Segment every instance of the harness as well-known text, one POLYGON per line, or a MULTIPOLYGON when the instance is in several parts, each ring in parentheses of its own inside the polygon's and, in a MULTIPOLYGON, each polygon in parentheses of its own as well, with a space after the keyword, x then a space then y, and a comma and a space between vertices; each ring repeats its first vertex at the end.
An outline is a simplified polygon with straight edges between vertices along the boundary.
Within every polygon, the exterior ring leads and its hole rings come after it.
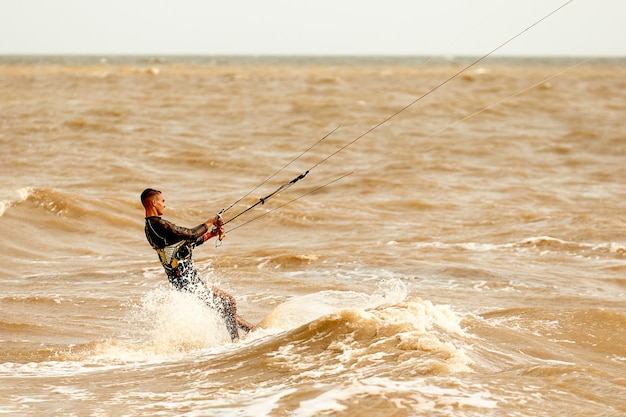
POLYGON ((187 260, 191 258, 191 253, 187 242, 184 240, 175 244, 161 248, 156 249, 156 251, 162 264, 167 271, 172 271, 176 269, 181 261, 187 260))

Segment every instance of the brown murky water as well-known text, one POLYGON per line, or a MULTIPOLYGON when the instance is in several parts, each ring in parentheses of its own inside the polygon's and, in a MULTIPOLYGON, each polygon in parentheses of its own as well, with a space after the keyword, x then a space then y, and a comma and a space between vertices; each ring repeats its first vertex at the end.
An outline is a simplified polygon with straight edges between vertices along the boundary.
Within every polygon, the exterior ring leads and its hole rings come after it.
POLYGON ((18 415, 361 416, 617 416, 626 413, 626 225, 624 214, 626 207, 626 69, 621 61, 590 62, 563 72, 572 62, 506 61, 478 64, 357 141, 353 140, 463 68, 455 62, 422 64, 409 60, 133 60, 114 62, 61 60, 44 62, 6 61, 0 66, 0 141, 3 151, 0 223, 4 261, 0 281, 0 413, 18 415), (242 315, 262 327, 234 344, 215 314, 191 297, 171 292, 156 256, 145 241, 139 194, 146 186, 163 190, 167 203, 166 219, 192 227, 233 203, 337 127, 332 134, 224 214, 227 220, 309 168, 307 177, 228 224, 229 235, 219 248, 209 242, 195 251, 195 261, 204 278, 235 295, 242 315))

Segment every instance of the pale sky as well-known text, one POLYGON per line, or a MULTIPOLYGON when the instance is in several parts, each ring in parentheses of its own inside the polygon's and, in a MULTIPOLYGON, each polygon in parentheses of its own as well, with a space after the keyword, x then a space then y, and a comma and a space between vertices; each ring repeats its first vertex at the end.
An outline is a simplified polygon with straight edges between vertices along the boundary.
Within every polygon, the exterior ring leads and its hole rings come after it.
MULTIPOLYGON (((161 55, 386 55, 483 55, 567 2, 567 0, 219 0, 0 0, 0 55, 16 54, 161 55)), ((498 51, 496 55, 585 56, 626 56, 626 0, 575 0, 498 51)))

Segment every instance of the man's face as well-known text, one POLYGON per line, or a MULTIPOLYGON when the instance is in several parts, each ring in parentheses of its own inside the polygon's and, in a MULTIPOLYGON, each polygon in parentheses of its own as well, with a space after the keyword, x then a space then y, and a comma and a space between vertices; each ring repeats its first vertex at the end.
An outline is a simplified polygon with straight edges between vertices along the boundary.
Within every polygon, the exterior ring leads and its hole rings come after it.
POLYGON ((154 196, 152 201, 153 205, 159 216, 163 214, 165 209, 165 200, 162 194, 157 194, 159 195, 154 196))

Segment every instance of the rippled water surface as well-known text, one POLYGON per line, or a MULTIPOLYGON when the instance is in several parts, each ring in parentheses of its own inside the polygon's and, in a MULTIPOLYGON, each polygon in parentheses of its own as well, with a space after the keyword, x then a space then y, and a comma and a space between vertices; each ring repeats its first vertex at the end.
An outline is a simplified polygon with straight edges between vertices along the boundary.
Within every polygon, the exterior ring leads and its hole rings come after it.
POLYGON ((417 99, 461 69, 466 63, 411 60, 149 59, 121 60, 5 60, 0 67, 0 142, 3 152, 0 218, 4 267, 0 276, 0 413, 16 415, 361 416, 618 416, 626 413, 626 221, 626 135, 626 70, 621 62, 500 61, 477 64, 422 99, 417 99), (184 226, 194 226, 251 192, 223 215, 227 221, 308 169, 306 177, 227 224, 228 235, 219 248, 210 242, 195 250, 196 264, 204 279, 235 295, 240 314, 260 327, 234 344, 217 316, 191 296, 171 292, 156 256, 145 240, 139 193, 148 186, 162 190, 167 202, 166 218, 184 226), (301 157, 256 189, 263 181, 303 153, 301 157))

